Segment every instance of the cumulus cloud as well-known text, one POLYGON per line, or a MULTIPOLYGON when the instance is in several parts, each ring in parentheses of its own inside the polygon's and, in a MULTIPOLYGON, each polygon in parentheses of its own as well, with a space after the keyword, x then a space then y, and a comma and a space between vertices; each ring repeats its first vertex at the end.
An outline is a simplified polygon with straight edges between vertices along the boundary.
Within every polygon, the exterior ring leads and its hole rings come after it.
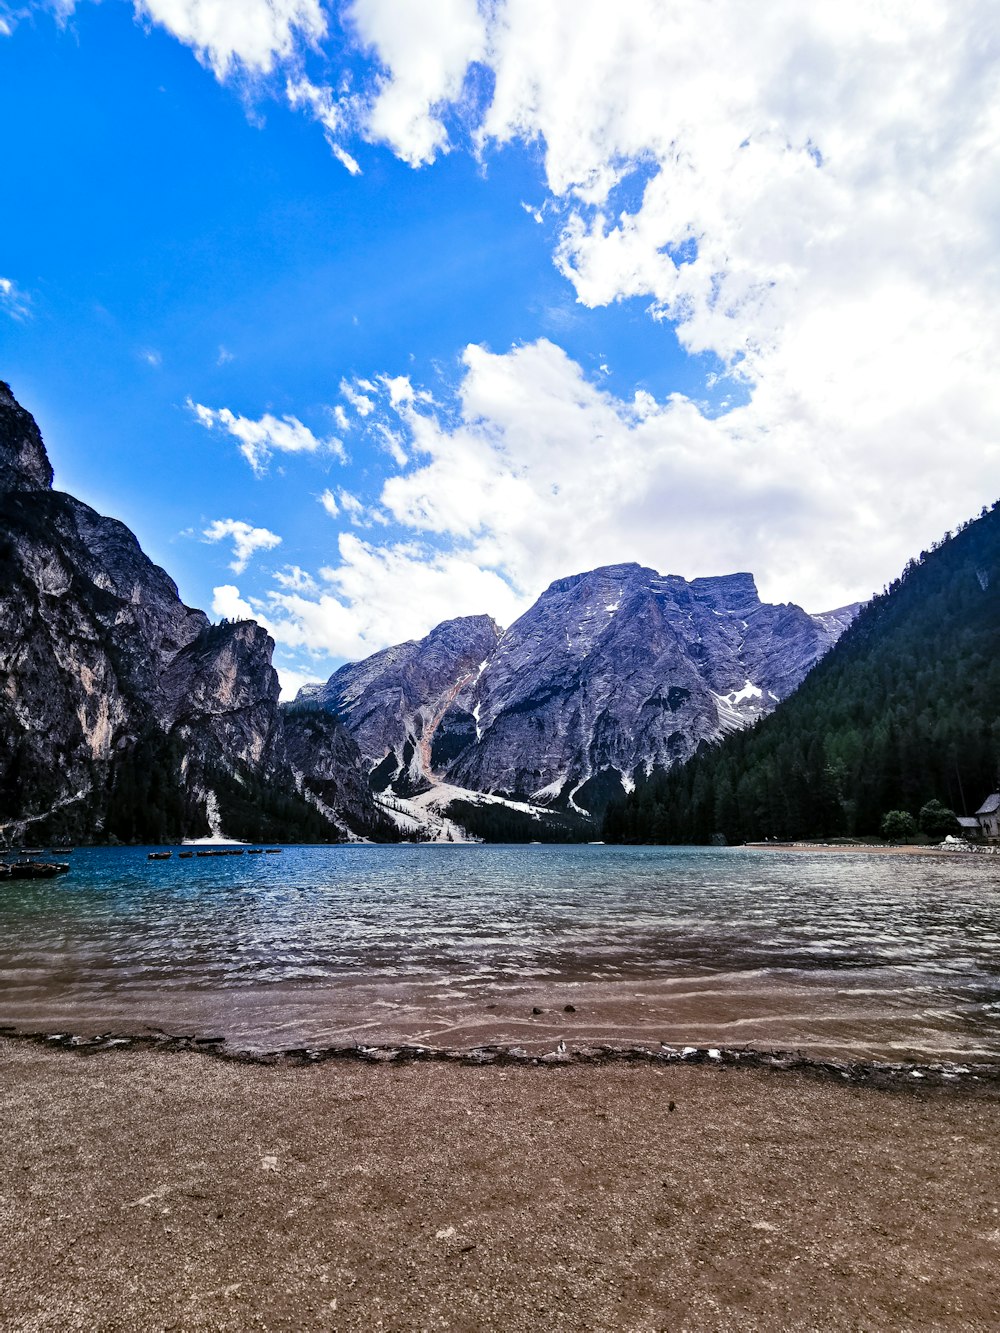
POLYGON ((203 538, 209 542, 217 542, 227 539, 232 541, 234 558, 229 567, 237 574, 244 572, 254 554, 260 550, 271 550, 281 544, 282 538, 265 528, 252 526, 244 521, 229 519, 217 519, 203 531, 203 538))
POLYGON ((327 23, 320 0, 228 0, 136 0, 136 13, 165 28, 180 41, 193 48, 199 58, 220 78, 225 78, 237 65, 256 73, 269 73, 276 63, 292 56, 298 44, 316 45, 327 33, 327 23))
POLYGON ((257 614, 252 606, 245 600, 241 596, 238 588, 233 585, 222 585, 213 589, 212 611, 218 617, 233 620, 258 619, 257 614))
MULTIPOLYGON (((475 563, 500 572, 521 597, 534 597, 550 580, 601 564, 633 560, 687 576, 751 568, 774 595, 784 598, 793 592, 819 609, 853 593, 855 580, 866 578, 863 559, 848 528, 839 540, 836 575, 828 569, 831 547, 799 551, 817 525, 828 524, 832 541, 845 511, 835 458, 823 469, 791 441, 781 446, 761 431, 745 409, 713 419, 679 394, 660 402, 644 391, 625 401, 589 381, 579 365, 553 343, 543 340, 499 356, 475 345, 466 350, 457 412, 402 412, 417 465, 387 479, 379 502, 398 524, 457 548, 475 563)), ((869 493, 885 481, 872 477, 869 493)))
MULTIPOLYGON (((432 462, 389 485, 384 501, 400 521, 462 536, 491 529, 481 496, 521 495, 525 522, 492 524, 511 570, 539 540, 527 533, 528 514, 540 522, 549 485, 596 513, 573 479, 588 472, 587 446, 576 464, 560 433, 572 419, 584 440, 609 441, 602 489, 624 498, 631 483, 617 469, 639 465, 672 532, 690 527, 675 499, 687 495, 710 542, 692 533, 689 558, 763 567, 771 587, 808 599, 864 594, 895 573, 903 559, 1000 491, 1000 246, 1000 28, 987 4, 958 7, 936 0, 900 5, 775 3, 763 9, 728 0, 710 6, 641 0, 622 7, 586 0, 569 7, 500 0, 457 27, 445 61, 432 28, 407 31, 405 53, 384 4, 355 4, 355 22, 382 70, 367 130, 414 165, 448 147, 446 124, 458 121, 483 156, 514 139, 541 146, 549 195, 543 207, 559 228, 554 260, 585 307, 640 297, 654 319, 669 320, 686 351, 713 356, 741 406, 715 419, 677 398, 649 412, 567 391, 579 375, 550 350, 498 360, 472 352, 462 400, 469 406, 515 363, 532 370, 531 382, 509 383, 510 403, 492 403, 501 444, 483 438, 471 414, 457 431, 416 425, 432 462), (535 458, 526 458, 512 413, 534 393, 542 425, 535 458), (491 69, 493 93, 477 105, 463 90, 476 62, 491 69), (468 489, 443 485, 450 467, 468 489), (574 471, 561 479, 543 455, 574 471), (665 441, 680 425, 689 443, 665 441)), ((677 542, 663 534, 658 560, 676 565, 677 542)), ((629 548, 651 550, 640 518, 629 548)), ((610 519, 609 535, 631 537, 610 519)))
POLYGON ((345 454, 341 441, 335 438, 320 439, 296 417, 289 415, 278 418, 268 413, 256 420, 237 415, 227 408, 213 409, 188 399, 187 404, 200 424, 207 429, 221 429, 240 441, 239 450, 258 477, 266 472, 268 463, 275 452, 292 453, 314 453, 321 450, 330 450, 343 461, 345 454))
POLYGON ((498 355, 475 345, 466 349, 456 401, 417 407, 408 395, 392 402, 387 386, 376 395, 373 428, 390 419, 407 440, 411 462, 388 477, 368 503, 342 489, 329 498, 339 513, 361 523, 380 511, 412 536, 379 544, 348 531, 338 537, 338 562, 311 574, 293 566, 276 575, 272 591, 247 598, 228 586, 217 599, 217 613, 253 614, 288 652, 358 658, 399 640, 424 635, 437 621, 457 615, 489 613, 505 624, 516 618, 551 580, 600 565, 631 560, 686 577, 751 570, 764 597, 822 610, 869 594, 919 549, 907 534, 931 513, 930 539, 942 532, 952 507, 960 518, 975 512, 981 479, 975 471, 962 475, 920 422, 919 405, 910 420, 912 448, 897 455, 878 449, 882 423, 874 420, 864 438, 868 461, 845 482, 850 452, 861 438, 854 423, 847 446, 834 437, 820 454, 800 447, 811 422, 805 413, 799 430, 775 437, 755 401, 712 417, 681 394, 659 400, 644 390, 624 399, 593 380, 556 344, 542 340, 498 355))
POLYGON ((351 533, 342 533, 338 545, 339 562, 319 571, 320 590, 279 587, 262 597, 243 598, 236 587, 217 588, 213 608, 218 615, 252 614, 285 650, 356 660, 395 642, 422 636, 439 621, 457 616, 490 613, 506 624, 527 605, 502 577, 459 551, 442 551, 417 541, 376 546, 351 533))
POLYGON ((485 20, 475 0, 437 0, 431 5, 401 5, 394 0, 355 0, 349 11, 361 43, 375 52, 384 71, 378 81, 364 120, 368 136, 388 142, 400 157, 415 167, 433 161, 438 154, 449 150, 448 133, 440 116, 445 106, 461 100, 469 63, 485 54, 486 33, 485 20))

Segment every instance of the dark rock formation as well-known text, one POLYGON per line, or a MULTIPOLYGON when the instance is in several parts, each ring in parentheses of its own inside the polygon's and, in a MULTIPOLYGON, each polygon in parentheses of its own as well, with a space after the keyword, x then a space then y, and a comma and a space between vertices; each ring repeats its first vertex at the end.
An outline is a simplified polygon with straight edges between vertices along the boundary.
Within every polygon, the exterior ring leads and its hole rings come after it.
POLYGON ((336 717, 318 707, 297 704, 283 706, 282 711, 284 741, 289 761, 302 776, 304 787, 326 812, 358 834, 381 841, 398 840, 398 832, 374 806, 359 748, 336 717))
MULTIPOLYGON (((369 793, 345 774, 342 787, 346 803, 334 806, 337 822, 307 794, 289 756, 271 657, 273 642, 255 622, 213 625, 203 613, 183 605, 173 580, 146 557, 128 527, 51 488, 52 472, 36 423, 0 383, 0 836, 46 838, 172 839, 222 829, 230 836, 327 839, 343 836, 342 823, 357 828, 380 823, 369 793)), ((348 768, 357 766, 358 755, 346 735, 339 752, 348 768)))

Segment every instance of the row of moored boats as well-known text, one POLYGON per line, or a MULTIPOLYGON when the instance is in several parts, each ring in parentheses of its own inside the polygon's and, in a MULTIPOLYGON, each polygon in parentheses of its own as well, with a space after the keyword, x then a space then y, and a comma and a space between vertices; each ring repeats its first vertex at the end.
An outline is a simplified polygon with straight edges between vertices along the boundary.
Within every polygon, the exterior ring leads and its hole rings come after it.
MULTIPOLYGON (((281 854, 282 848, 213 848, 215 849, 183 850, 178 852, 178 859, 190 859, 194 857, 220 857, 245 855, 281 854)), ((148 860, 170 860, 174 854, 171 850, 148 853, 148 860)))

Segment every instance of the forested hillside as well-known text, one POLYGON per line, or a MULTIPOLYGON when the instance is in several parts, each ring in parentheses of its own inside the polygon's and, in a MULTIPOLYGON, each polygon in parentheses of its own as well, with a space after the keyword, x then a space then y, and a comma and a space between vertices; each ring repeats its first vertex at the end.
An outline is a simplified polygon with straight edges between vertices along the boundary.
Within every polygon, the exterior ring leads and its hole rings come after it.
POLYGON ((877 834, 885 812, 896 809, 915 813, 934 797, 960 814, 974 811, 1000 779, 1000 500, 991 509, 907 565, 902 577, 865 607, 834 648, 815 666, 798 690, 761 722, 701 751, 685 765, 652 775, 627 798, 609 807, 603 832, 606 841, 707 842, 720 833, 730 843, 759 839, 877 834))

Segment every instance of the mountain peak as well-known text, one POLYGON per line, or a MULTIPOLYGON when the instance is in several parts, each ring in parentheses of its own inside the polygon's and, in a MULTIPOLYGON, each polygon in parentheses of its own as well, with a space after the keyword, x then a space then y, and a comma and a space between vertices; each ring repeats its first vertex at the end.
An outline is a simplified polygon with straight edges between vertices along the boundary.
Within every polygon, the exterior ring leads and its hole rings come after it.
POLYGON ((640 576, 658 577, 656 571, 642 566, 636 562, 625 562, 596 568, 553 581, 546 590, 545 594, 566 592, 582 584, 606 581, 626 581, 633 580, 640 576))
POLYGON ((728 575, 693 578, 690 584, 693 595, 700 600, 709 601, 717 607, 731 611, 749 610, 760 604, 760 598, 753 573, 739 572, 728 575))
POLYGON ((48 490, 52 487, 53 473, 39 429, 33 417, 18 402, 7 382, 0 381, 0 491, 29 491, 48 490))

